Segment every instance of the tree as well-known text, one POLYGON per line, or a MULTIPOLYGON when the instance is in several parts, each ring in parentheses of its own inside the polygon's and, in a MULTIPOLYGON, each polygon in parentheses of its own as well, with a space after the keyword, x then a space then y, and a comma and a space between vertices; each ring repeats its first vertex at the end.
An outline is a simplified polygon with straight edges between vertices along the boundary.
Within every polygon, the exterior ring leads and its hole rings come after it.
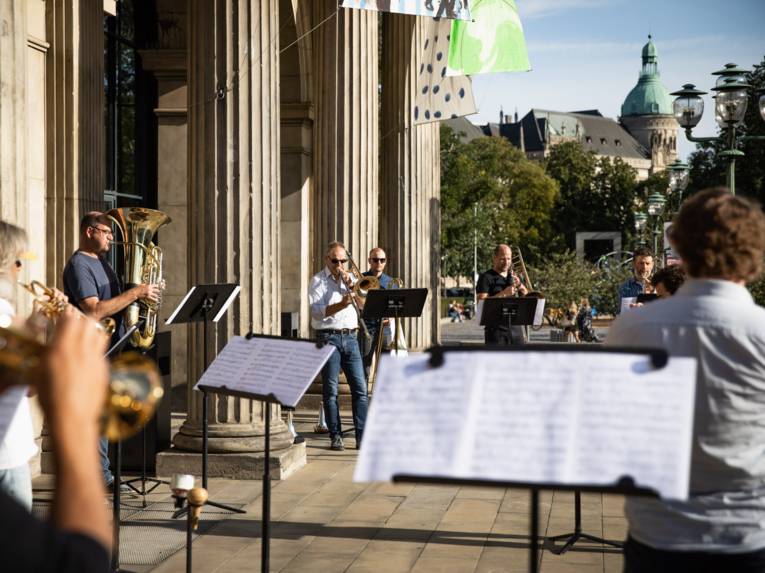
POLYGON ((442 254, 442 273, 447 276, 473 275, 473 232, 478 236, 478 269, 484 269, 491 265, 491 254, 496 244, 507 243, 522 246, 525 255, 532 261, 537 253, 544 251, 552 233, 550 216, 558 194, 557 184, 546 175, 539 165, 527 159, 524 154, 503 138, 482 137, 465 144, 461 143, 452 130, 443 125, 441 140, 441 176, 442 254))
POLYGON ((589 231, 615 231, 629 233, 633 226, 633 211, 636 201, 636 171, 619 158, 597 158, 594 153, 585 151, 577 141, 563 142, 553 147, 545 166, 546 173, 559 183, 560 192, 553 219, 555 228, 565 239, 566 246, 574 248, 576 232, 589 231))

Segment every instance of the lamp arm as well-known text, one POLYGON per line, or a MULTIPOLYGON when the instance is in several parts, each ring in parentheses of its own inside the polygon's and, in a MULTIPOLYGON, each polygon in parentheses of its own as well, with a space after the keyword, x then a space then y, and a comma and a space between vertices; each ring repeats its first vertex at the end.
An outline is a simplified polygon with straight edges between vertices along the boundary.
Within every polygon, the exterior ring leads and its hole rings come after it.
POLYGON ((746 136, 741 136, 739 139, 742 141, 765 141, 765 136, 761 136, 745 135, 746 136))
POLYGON ((700 143, 710 143, 718 141, 718 137, 694 137, 692 134, 692 128, 686 128, 685 131, 686 138, 691 142, 700 143))

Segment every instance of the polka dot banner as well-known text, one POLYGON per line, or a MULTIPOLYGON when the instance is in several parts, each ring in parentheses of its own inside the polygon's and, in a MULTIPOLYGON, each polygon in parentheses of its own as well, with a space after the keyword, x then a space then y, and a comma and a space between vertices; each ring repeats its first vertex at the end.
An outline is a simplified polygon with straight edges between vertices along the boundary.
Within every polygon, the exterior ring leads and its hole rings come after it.
POLYGON ((469 0, 342 0, 341 7, 345 8, 364 9, 413 15, 427 17, 440 17, 451 19, 470 20, 469 0))
POLYGON ((417 124, 448 119, 472 114, 477 112, 470 78, 466 76, 447 76, 447 54, 449 49, 451 26, 451 20, 434 18, 429 20, 428 30, 421 44, 417 49, 421 50, 420 59, 421 64, 418 70, 416 95, 413 110, 413 123, 417 124))

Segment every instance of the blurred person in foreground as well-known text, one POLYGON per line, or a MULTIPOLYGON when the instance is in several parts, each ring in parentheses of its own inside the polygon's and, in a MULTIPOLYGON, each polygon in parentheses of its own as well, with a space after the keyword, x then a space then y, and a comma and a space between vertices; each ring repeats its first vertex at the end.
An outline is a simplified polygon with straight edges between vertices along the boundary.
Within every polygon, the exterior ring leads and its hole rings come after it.
POLYGON ((652 283, 654 287, 655 294, 660 298, 666 298, 675 294, 685 281, 686 277, 685 272, 681 265, 668 265, 655 272, 652 278, 652 283))
POLYGON ((646 305, 638 312, 625 313, 614 322, 608 334, 607 345, 646 347, 661 345, 672 356, 695 357, 698 361, 689 499, 683 501, 628 497, 625 508, 629 527, 624 553, 624 572, 707 572, 734 571, 741 573, 765 571, 765 379, 765 309, 757 306, 745 285, 761 274, 765 252, 765 216, 758 204, 719 188, 701 192, 685 201, 670 230, 670 241, 682 260, 688 279, 673 297, 646 305))
MULTIPOLYGON (((97 438, 99 434, 99 419, 105 403, 109 367, 104 356, 108 340, 91 320, 79 316, 70 307, 57 325, 51 342, 46 348, 34 381, 51 435, 56 468, 56 489, 50 521, 42 521, 31 515, 15 499, 0 491, 0 552, 3 556, 3 570, 16 573, 47 572, 76 573, 107 572, 110 568, 111 527, 107 508, 104 502, 105 488, 101 475, 97 438)), ((0 373, 0 391, 5 391, 11 376, 0 373)))

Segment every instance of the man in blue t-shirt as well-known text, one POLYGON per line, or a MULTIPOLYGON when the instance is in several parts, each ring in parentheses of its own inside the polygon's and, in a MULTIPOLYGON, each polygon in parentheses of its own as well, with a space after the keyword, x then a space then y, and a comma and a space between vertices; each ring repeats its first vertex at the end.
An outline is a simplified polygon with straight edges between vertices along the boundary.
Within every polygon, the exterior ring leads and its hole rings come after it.
MULTIPOLYGON (((120 282, 115 272, 103 257, 110 249, 112 238, 112 230, 108 219, 102 212, 89 212, 81 219, 80 228, 79 248, 70 258, 63 272, 64 290, 70 302, 85 314, 97 321, 110 317, 114 319, 117 326, 113 343, 123 334, 121 311, 139 299, 157 300, 160 290, 157 285, 142 284, 122 292, 120 282)), ((99 444, 104 479, 108 488, 113 482, 108 456, 108 441, 102 437, 99 444)))
POLYGON ((629 278, 626 282, 621 285, 618 292, 618 303, 617 313, 621 312, 622 298, 635 298, 640 294, 654 292, 650 280, 654 267, 653 253, 646 247, 638 247, 633 254, 633 266, 634 276, 629 278))

